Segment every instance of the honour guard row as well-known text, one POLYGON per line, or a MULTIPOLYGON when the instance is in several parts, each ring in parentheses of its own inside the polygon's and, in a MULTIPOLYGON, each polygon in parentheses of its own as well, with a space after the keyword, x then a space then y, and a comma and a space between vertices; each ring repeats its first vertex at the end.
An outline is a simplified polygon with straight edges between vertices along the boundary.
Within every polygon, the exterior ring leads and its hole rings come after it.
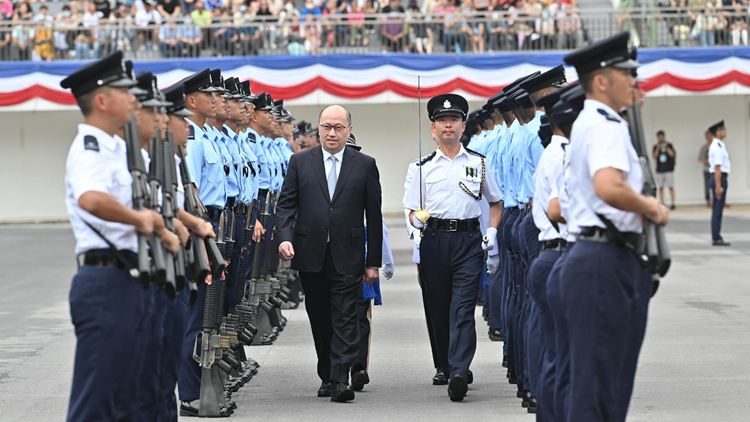
MULTIPOLYGON (((474 377, 470 369, 476 346, 474 310, 479 298, 492 341, 502 341, 502 355, 497 357, 523 406, 540 421, 625 421, 633 387, 639 352, 645 333, 649 300, 671 263, 663 230, 670 213, 658 201, 645 147, 640 109, 643 99, 635 50, 628 47, 629 34, 622 33, 565 56, 565 63, 576 68, 579 80, 568 85, 563 66, 521 77, 490 98, 481 110, 470 113, 466 99, 450 93, 432 98, 427 105, 436 151, 410 164, 405 187, 404 206, 418 270, 436 372, 433 384, 447 385, 450 401, 464 401, 474 377)), ((717 199, 729 167, 720 155, 721 141, 716 141, 717 199)), ((719 219, 715 217, 714 240, 719 242, 719 219)), ((724 135, 722 125, 712 128, 718 139, 724 135)))
MULTIPOLYGON (((272 344, 287 323, 279 310, 297 306, 303 296, 298 276, 277 255, 273 237, 276 202, 292 155, 301 148, 292 117, 281 102, 264 93, 252 93, 250 84, 216 70, 202 70, 162 90, 151 72, 134 73, 132 63, 124 61, 119 51, 75 71, 60 83, 72 91, 84 117, 68 155, 66 169, 66 203, 76 240, 76 253, 79 267, 70 292, 70 308, 77 338, 73 381, 68 414, 68 421, 132 420, 137 421, 177 421, 177 416, 228 417, 236 406, 230 395, 257 374, 258 364, 245 356, 244 345, 272 344), (177 384, 181 403, 177 404, 174 390, 177 384)), ((318 135, 305 126, 305 139, 314 145, 318 135)))

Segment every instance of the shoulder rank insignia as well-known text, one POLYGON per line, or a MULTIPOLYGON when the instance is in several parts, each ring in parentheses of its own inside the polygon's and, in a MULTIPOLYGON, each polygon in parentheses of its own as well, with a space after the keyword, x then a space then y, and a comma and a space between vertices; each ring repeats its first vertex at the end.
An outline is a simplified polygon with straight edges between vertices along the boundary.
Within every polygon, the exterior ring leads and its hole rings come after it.
POLYGON ((596 110, 607 119, 607 120, 619 123, 621 120, 609 114, 606 110, 600 108, 596 110))
POLYGON ((254 143, 256 142, 256 135, 254 133, 250 132, 248 132, 247 135, 249 140, 254 143))
POLYGON ((417 164, 419 166, 421 166, 426 163, 432 160, 436 154, 436 151, 433 151, 433 152, 420 160, 417 164))
POLYGON ((191 124, 189 127, 188 140, 194 140, 195 138, 195 129, 191 124))
POLYGON ((85 135, 83 141, 85 150, 99 151, 99 148, 98 141, 95 136, 89 135, 85 135))
POLYGON ((464 149, 469 153, 480 157, 484 158, 486 157, 482 154, 471 149, 467 148, 464 149))

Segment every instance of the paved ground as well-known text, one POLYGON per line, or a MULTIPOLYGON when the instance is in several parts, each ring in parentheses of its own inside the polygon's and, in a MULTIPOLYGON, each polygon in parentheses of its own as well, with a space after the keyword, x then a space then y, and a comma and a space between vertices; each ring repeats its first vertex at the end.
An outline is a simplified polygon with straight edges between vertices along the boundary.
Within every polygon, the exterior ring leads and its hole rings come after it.
MULTIPOLYGON (((705 210, 693 209, 674 214, 668 233, 674 257, 671 271, 651 304, 648 331, 641 359, 629 421, 748 421, 745 402, 750 390, 750 363, 747 352, 750 342, 750 287, 748 280, 750 253, 750 213, 735 208, 724 219, 724 237, 733 247, 720 249, 710 247, 708 215, 705 210)), ((263 364, 260 374, 234 397, 240 407, 232 420, 288 421, 297 418, 307 420, 473 420, 532 421, 534 416, 524 413, 500 366, 500 344, 488 341, 484 323, 476 325, 480 336, 473 367, 475 382, 463 403, 450 403, 444 387, 431 386, 432 367, 421 302, 402 220, 388 221, 396 259, 396 277, 383 283, 384 305, 373 311, 373 341, 370 371, 372 382, 350 405, 335 404, 315 396, 318 384, 311 336, 305 310, 284 311, 290 323, 274 346, 249 348, 248 353, 263 364)), ((0 298, 0 421, 46 421, 63 419, 67 408, 75 340, 68 312, 67 296, 75 266, 72 254, 74 240, 68 225, 41 225, 37 226, 0 226, 3 251, 0 256, 4 284, 0 298)))

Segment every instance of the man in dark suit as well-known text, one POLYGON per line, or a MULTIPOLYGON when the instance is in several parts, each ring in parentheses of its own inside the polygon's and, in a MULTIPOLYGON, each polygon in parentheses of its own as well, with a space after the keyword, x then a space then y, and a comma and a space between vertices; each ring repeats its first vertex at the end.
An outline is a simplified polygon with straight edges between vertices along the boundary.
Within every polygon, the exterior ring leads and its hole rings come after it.
POLYGON ((318 374, 323 382, 318 392, 319 397, 331 397, 332 401, 345 402, 354 399, 354 391, 348 386, 350 367, 357 354, 359 334, 357 315, 357 305, 362 296, 362 282, 372 284, 377 280, 382 254, 381 190, 378 170, 374 159, 351 148, 344 148, 352 129, 350 113, 343 107, 333 104, 322 111, 319 120, 321 146, 295 154, 291 157, 277 207, 277 232, 280 240, 279 255, 283 260, 292 260, 292 268, 299 271, 305 293, 305 304, 310 321, 318 359, 318 374), (365 225, 363 216, 366 216, 369 249, 365 259, 365 225))

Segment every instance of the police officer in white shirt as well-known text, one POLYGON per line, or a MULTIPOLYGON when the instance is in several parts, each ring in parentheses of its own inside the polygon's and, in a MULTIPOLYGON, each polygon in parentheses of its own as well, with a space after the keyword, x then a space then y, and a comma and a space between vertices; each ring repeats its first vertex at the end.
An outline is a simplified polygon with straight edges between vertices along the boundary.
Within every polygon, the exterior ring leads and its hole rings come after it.
POLYGON ((131 120, 131 115, 135 110, 135 98, 127 89, 135 85, 122 62, 122 52, 118 51, 109 56, 80 68, 61 82, 61 88, 71 89, 84 116, 84 124, 79 125, 79 132, 71 145, 66 164, 66 205, 75 237, 79 269, 73 280, 69 298, 72 321, 76 329, 77 345, 68 416, 68 421, 130 419, 136 416, 122 413, 131 410, 132 392, 119 387, 139 365, 134 351, 141 347, 138 331, 144 307, 144 292, 137 284, 130 271, 136 264, 138 246, 136 232, 149 234, 155 231, 172 253, 176 253, 179 246, 177 236, 165 229, 162 216, 150 210, 136 211, 132 209, 132 178, 127 167, 126 144, 114 135, 131 120))
POLYGON ((713 193, 712 218, 711 222, 712 240, 714 246, 730 246, 730 243, 724 241, 720 234, 724 205, 725 207, 728 174, 732 171, 728 153, 724 142, 722 141, 727 137, 726 128, 723 120, 715 124, 708 129, 712 134, 714 138, 709 148, 709 172, 714 175, 710 178, 709 186, 713 193))
POLYGON ((627 124, 618 115, 620 109, 632 106, 635 81, 630 71, 639 65, 630 58, 628 47, 629 33, 621 33, 566 56, 564 61, 575 67, 587 98, 583 108, 572 128, 569 151, 570 157, 566 183, 570 199, 570 222, 575 226, 577 241, 563 267, 561 281, 570 344, 571 372, 567 420, 605 421, 621 411, 618 400, 624 382, 622 376, 638 304, 637 287, 644 277, 650 277, 639 265, 636 247, 642 228, 642 215, 660 225, 668 223, 669 211, 655 199, 639 195, 643 181, 639 159, 632 145, 627 124))
POLYGON ((465 149, 459 142, 464 128, 469 105, 463 97, 453 94, 444 94, 432 98, 427 105, 428 114, 432 122, 432 133, 440 145, 433 158, 421 164, 421 181, 412 183, 406 196, 405 209, 410 210, 410 219, 413 226, 421 230, 423 235, 420 246, 420 267, 423 273, 441 366, 449 378, 448 394, 452 401, 464 400, 471 379, 469 369, 476 347, 476 336, 474 314, 483 263, 483 249, 490 250, 495 247, 498 226, 502 218, 501 194, 493 177, 485 177, 491 174, 483 155, 465 149), (483 243, 479 228, 480 204, 482 198, 490 202, 490 224, 483 243))

